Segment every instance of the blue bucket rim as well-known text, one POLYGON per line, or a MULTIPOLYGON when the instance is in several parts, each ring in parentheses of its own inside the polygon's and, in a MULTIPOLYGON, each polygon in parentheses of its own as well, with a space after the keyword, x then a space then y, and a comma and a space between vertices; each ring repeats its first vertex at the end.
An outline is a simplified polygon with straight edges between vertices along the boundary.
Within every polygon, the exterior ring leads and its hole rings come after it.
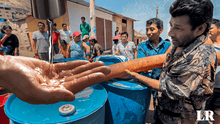
MULTIPOLYGON (((41 122, 36 122, 38 123, 34 122, 33 123, 31 122, 25 122, 20 119, 19 121, 10 111, 9 113, 11 102, 12 101, 16 98, 20 99, 17 97, 13 94, 8 98, 8 99, 5 104, 4 109, 5 113, 8 117, 9 119, 16 122, 17 123, 29 123, 34 124, 38 124, 41 122)), ((43 123, 45 124, 58 123, 62 123, 64 124, 69 123, 74 121, 78 121, 83 119, 91 115, 96 112, 104 106, 107 100, 108 96, 107 90, 100 84, 94 84, 102 87, 103 87, 104 90, 106 95, 105 95, 106 97, 104 101, 101 105, 102 106, 100 106, 95 109, 89 114, 88 114, 76 119, 77 120, 72 120, 71 122, 71 120, 64 122, 57 122, 43 123)))
POLYGON ((133 80, 135 79, 131 79, 127 80, 118 78, 119 79, 112 79, 108 81, 103 82, 100 84, 106 83, 103 85, 107 85, 115 88, 126 90, 145 90, 150 89, 148 87, 143 84, 142 85, 144 86, 140 87, 125 87, 113 84, 113 82, 132 82, 138 84, 133 80))

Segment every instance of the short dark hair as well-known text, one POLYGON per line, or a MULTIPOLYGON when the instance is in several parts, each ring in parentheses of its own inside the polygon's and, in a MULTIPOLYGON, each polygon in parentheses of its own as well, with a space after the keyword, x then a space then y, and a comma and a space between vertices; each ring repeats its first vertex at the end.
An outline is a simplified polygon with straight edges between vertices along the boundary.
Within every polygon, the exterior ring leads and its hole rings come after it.
POLYGON ((58 25, 54 22, 53 21, 53 26, 57 26, 58 25))
POLYGON ((116 45, 117 44, 119 40, 117 39, 113 39, 113 41, 116 45))
POLYGON ((213 24, 218 28, 220 27, 220 20, 218 19, 213 18, 212 23, 213 24))
POLYGON ((62 28, 64 25, 68 25, 66 23, 62 23, 62 28))
POLYGON ((38 22, 38 26, 39 24, 43 24, 44 28, 45 26, 46 25, 42 22, 38 22))
POLYGON ((95 43, 99 42, 95 39, 93 39, 89 40, 95 43))
POLYGON ((80 18, 85 20, 85 17, 82 17, 80 18))
POLYGON ((156 24, 158 29, 163 29, 163 21, 161 19, 157 18, 152 18, 146 21, 146 25, 149 25, 156 24))
POLYGON ((64 44, 67 45, 67 42, 65 40, 61 40, 60 43, 60 44, 64 44))
POLYGON ((126 34, 128 38, 128 33, 127 32, 123 32, 122 31, 121 36, 125 34, 126 34))
POLYGON ((3 30, 9 29, 12 30, 11 26, 7 25, 4 25, 1 31, 3 31, 1 32, 5 34, 5 32, 3 30))
POLYGON ((175 3, 174 1, 170 7, 169 11, 172 17, 182 16, 187 15, 189 16, 190 22, 189 22, 192 27, 191 31, 197 29, 195 28, 205 23, 207 24, 207 27, 203 34, 206 35, 208 34, 211 24, 213 15, 213 7, 214 9, 212 2, 209 0, 176 0, 175 3))
POLYGON ((120 28, 118 27, 117 27, 115 28, 120 28))

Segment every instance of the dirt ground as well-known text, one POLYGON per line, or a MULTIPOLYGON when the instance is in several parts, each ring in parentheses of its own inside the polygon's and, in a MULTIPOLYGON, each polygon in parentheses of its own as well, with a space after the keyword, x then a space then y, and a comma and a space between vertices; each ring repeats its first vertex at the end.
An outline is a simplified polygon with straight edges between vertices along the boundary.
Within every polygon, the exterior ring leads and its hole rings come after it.
POLYGON ((151 99, 149 108, 146 118, 146 124, 154 124, 154 118, 153 115, 154 117, 154 112, 153 101, 153 97, 151 94, 151 99))

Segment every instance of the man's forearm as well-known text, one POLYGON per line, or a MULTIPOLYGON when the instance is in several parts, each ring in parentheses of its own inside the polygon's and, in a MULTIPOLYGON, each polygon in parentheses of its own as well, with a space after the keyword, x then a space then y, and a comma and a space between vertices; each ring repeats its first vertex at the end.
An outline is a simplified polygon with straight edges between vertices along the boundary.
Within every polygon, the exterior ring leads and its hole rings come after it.
POLYGON ((33 41, 33 50, 35 54, 37 54, 36 45, 35 41, 34 43, 33 41))
POLYGON ((135 76, 135 78, 139 80, 146 85, 146 86, 151 87, 156 90, 160 90, 160 84, 159 80, 157 80, 150 78, 147 77, 136 73, 134 76, 135 76))
POLYGON ((18 56, 18 48, 15 48, 14 56, 18 56))
POLYGON ((7 72, 8 68, 11 64, 9 60, 10 57, 11 59, 11 56, 4 56, 0 55, 0 87, 6 88, 7 81, 6 83, 5 78, 9 77, 8 76, 8 73, 7 72))

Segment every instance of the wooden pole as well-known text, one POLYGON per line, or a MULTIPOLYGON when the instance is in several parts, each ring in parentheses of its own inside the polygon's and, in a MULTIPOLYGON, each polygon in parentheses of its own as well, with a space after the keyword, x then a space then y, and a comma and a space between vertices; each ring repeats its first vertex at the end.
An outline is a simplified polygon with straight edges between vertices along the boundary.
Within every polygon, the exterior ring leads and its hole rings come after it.
POLYGON ((156 19, 158 16, 158 5, 156 8, 156 19))
POLYGON ((91 33, 91 37, 95 37, 96 39, 96 21, 95 8, 95 0, 90 0, 90 19, 91 33))

